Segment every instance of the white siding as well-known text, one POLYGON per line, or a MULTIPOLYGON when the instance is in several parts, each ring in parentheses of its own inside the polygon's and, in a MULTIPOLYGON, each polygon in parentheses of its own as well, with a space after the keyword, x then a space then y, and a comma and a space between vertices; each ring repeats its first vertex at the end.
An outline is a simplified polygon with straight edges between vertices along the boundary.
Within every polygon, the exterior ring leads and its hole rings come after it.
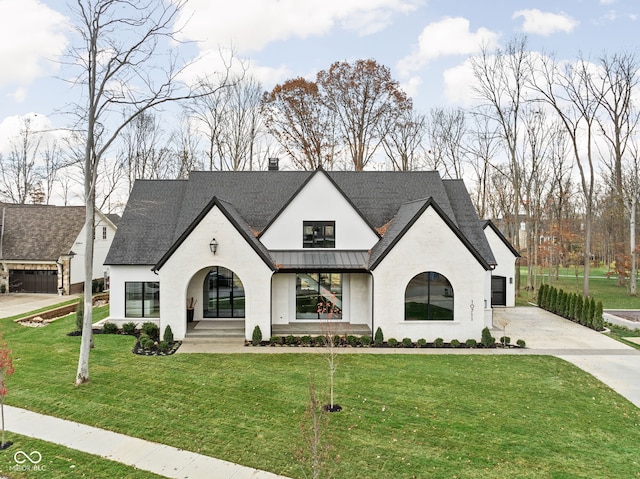
MULTIPOLYGON (((111 245, 116 230, 109 221, 106 221, 100 213, 96 213, 95 221, 96 221, 94 245, 93 279, 99 279, 104 278, 105 270, 109 276, 109 266, 105 266, 104 262, 111 245), (107 238, 103 240, 103 226, 107 228, 107 238)), ((75 255, 71 261, 71 271, 70 280, 71 284, 81 283, 84 282, 84 265, 85 249, 84 245, 85 239, 85 227, 83 226, 72 248, 75 255)))
POLYGON ((423 338, 430 342, 439 337, 447 341, 457 339, 462 342, 470 338, 479 340, 483 328, 490 325, 490 308, 485 308, 486 290, 486 271, 472 254, 466 248, 432 208, 428 208, 383 260, 374 271, 374 329, 380 326, 386 339, 393 337, 400 340, 406 336, 414 340, 423 338), (434 271, 446 276, 452 285, 454 292, 454 321, 404 321, 404 307, 405 291, 408 283, 417 274, 426 271, 434 271))
POLYGON ((298 249, 303 249, 303 221, 335 221, 335 249, 348 250, 368 250, 378 241, 378 237, 323 172, 318 172, 313 177, 270 226, 261 236, 261 241, 269 250, 298 249))
POLYGON ((154 322, 158 322, 158 320, 153 318, 127 318, 125 314, 125 282, 158 282, 160 277, 151 271, 152 265, 136 266, 111 265, 110 312, 109 321, 119 324, 130 321, 142 323, 147 321, 154 322))

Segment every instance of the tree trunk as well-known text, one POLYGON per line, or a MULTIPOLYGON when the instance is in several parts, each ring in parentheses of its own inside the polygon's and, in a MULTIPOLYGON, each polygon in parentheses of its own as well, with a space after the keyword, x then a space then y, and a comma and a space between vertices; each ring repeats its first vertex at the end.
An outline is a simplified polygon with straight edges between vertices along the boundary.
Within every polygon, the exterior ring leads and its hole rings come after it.
POLYGON ((631 269, 629 287, 630 296, 637 296, 637 276, 636 255, 637 257, 635 238, 636 234, 635 229, 636 215, 637 199, 633 198, 631 202, 630 221, 630 240, 631 262, 631 269))
POLYGON ((84 287, 84 315, 80 350, 77 373, 75 384, 78 385, 89 382, 89 358, 92 340, 92 290, 93 260, 94 238, 94 197, 91 193, 87 198, 86 203, 85 226, 85 257, 84 272, 85 276, 84 287))

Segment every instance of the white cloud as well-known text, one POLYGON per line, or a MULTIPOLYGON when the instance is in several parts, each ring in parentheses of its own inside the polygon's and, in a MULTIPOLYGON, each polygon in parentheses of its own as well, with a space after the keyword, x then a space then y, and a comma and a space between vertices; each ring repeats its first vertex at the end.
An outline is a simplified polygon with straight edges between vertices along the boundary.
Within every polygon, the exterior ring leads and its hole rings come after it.
POLYGON ((202 50, 215 49, 220 45, 233 45, 241 53, 260 51, 269 44, 294 38, 302 39, 310 37, 326 35, 338 27, 364 35, 382 30, 390 23, 394 14, 411 12, 424 0, 324 0, 321 5, 317 2, 294 0, 236 0, 232 2, 205 0, 191 0, 181 12, 178 24, 185 24, 178 36, 182 39, 202 42, 201 46, 202 50))
POLYGON ((418 39, 418 47, 416 51, 400 60, 398 64, 398 68, 402 76, 408 75, 412 72, 423 68, 431 61, 443 56, 458 55, 467 55, 479 52, 483 46, 490 48, 497 46, 498 34, 485 28, 480 28, 475 32, 470 31, 470 23, 468 19, 460 17, 453 18, 449 17, 437 22, 431 23, 424 28, 418 39))
POLYGON ((27 84, 36 78, 50 73, 56 70, 58 66, 55 61, 64 50, 67 44, 65 33, 67 26, 67 19, 61 14, 51 9, 37 0, 0 0, 0 9, 2 13, 0 17, 0 86, 11 84, 27 84))
POLYGON ((616 0, 600 0, 600 4, 605 5, 610 5, 616 2, 616 0))
POLYGON ((524 20, 522 27, 523 32, 545 36, 560 32, 570 33, 578 26, 579 22, 563 12, 558 14, 547 12, 543 12, 537 9, 527 9, 516 11, 511 18, 516 19, 522 17, 524 20))
POLYGON ((32 112, 22 115, 18 115, 6 117, 0 122, 0 153, 7 154, 11 151, 13 142, 17 140, 24 125, 25 120, 30 119, 31 123, 30 128, 32 132, 44 132, 42 139, 44 140, 42 144, 46 143, 49 139, 53 140, 61 135, 57 132, 51 131, 53 127, 51 121, 47 116, 32 112))
POLYGON ((17 103, 23 103, 25 100, 27 95, 27 91, 25 88, 19 87, 21 88, 18 88, 13 92, 8 95, 11 98, 17 103))
POLYGON ((445 98, 451 103, 464 107, 468 107, 477 103, 477 95, 473 90, 473 86, 475 79, 472 66, 471 59, 467 59, 465 62, 457 66, 445 70, 443 74, 445 98))

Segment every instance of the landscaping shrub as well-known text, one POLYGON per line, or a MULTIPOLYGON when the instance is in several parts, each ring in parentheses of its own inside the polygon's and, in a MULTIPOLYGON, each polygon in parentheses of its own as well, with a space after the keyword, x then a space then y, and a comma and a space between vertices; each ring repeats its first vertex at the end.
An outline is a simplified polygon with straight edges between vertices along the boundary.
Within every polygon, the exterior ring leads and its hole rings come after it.
POLYGON ((469 348, 476 348, 477 346, 477 341, 474 339, 468 339, 467 341, 466 339, 465 345, 469 348))
POLYGON ((523 348, 526 346, 525 340, 521 339, 518 339, 516 342, 517 346, 523 348))
POLYGON ((102 332, 105 334, 116 334, 118 331, 118 326, 114 323, 107 322, 103 324, 102 332))
POLYGON ((285 338, 285 344, 290 345, 296 345, 297 343, 297 338, 293 335, 287 335, 285 338))
POLYGON ((169 342, 163 340, 158 343, 158 349, 163 352, 167 352, 169 349, 169 342))
POLYGON ((318 336, 313 340, 313 344, 320 346, 324 346, 327 342, 327 340, 326 336, 318 336))
POLYGON ((426 347, 427 343, 426 339, 422 338, 420 338, 416 343, 417 347, 423 348, 426 347))
POLYGON ((256 346, 260 345, 262 341, 262 333, 260 328, 257 324, 253 329, 252 336, 252 343, 255 347, 256 346))
POLYGON ((452 339, 450 342, 451 347, 455 348, 459 348, 460 346, 460 342, 456 339, 452 339))
POLYGON ((544 291, 546 284, 545 286, 544 284, 539 287, 537 297, 537 303, 539 307, 542 307, 542 301, 543 299, 544 291))
POLYGON ((340 346, 342 343, 342 339, 340 335, 334 335, 332 339, 333 341, 333 345, 336 346, 340 346))
POLYGON ((398 340, 394 338, 389 338, 387 341, 388 346, 391 347, 397 347, 398 343, 398 340))
POLYGON ((141 331, 148 336, 153 339, 157 339, 158 337, 159 332, 159 328, 155 323, 151 322, 144 322, 141 327, 141 331))
POLYGON ((584 298, 580 295, 577 295, 576 300, 576 302, 574 314, 574 320, 577 322, 581 322, 582 312, 584 302, 584 298))
POLYGON ((551 287, 550 289, 548 310, 552 312, 556 312, 557 294, 557 290, 555 287, 551 287))
POLYGON ((349 346, 354 347, 356 347, 358 343, 356 336, 352 335, 347 335, 346 338, 346 342, 349 346))
POLYGON ((593 322, 593 328, 598 331, 602 331, 604 329, 603 308, 603 304, 600 300, 596 305, 593 322))
POLYGON ((149 350, 154 348, 155 344, 155 342, 151 337, 147 336, 142 336, 140 339, 140 346, 144 349, 145 349, 149 350))
POLYGON ((367 335, 364 335, 360 337, 360 342, 362 345, 363 346, 370 346, 372 339, 371 337, 367 335))
POLYGON ((275 344, 282 344, 283 342, 283 338, 280 336, 271 336, 270 339, 270 343, 275 344))
POLYGON ((311 336, 307 335, 300 337, 300 343, 304 345, 310 345, 312 341, 312 340, 311 336))
POLYGON ((506 336, 502 336, 500 339, 500 343, 504 346, 506 346, 510 344, 510 337, 506 336))
POLYGON ((593 329, 595 329, 596 328, 594 322, 595 317, 597 313, 596 310, 596 303, 594 298, 592 297, 590 301, 590 316, 588 319, 588 326, 593 329))
POLYGON ((485 327, 482 331, 482 333, 481 342, 484 347, 489 348, 495 346, 495 338, 492 336, 490 331, 488 327, 485 327))
POLYGON ((163 336, 163 341, 167 343, 172 343, 174 340, 174 336, 171 328, 170 325, 167 325, 164 331, 163 336))
POLYGON ((441 348, 444 346, 444 342, 443 338, 436 338, 434 341, 434 346, 437 348, 441 348))
POLYGON ((127 322, 122 325, 122 330, 123 334, 132 335, 136 334, 135 333, 136 327, 136 323, 132 322, 127 322))
POLYGON ((592 317, 591 313, 590 308, 591 303, 589 298, 585 296, 584 300, 580 322, 580 324, 587 326, 588 321, 590 317, 592 317))
POLYGON ((374 337, 374 342, 376 346, 380 346, 384 343, 384 338, 383 333, 380 327, 379 326, 376 330, 374 337))
POLYGON ((413 346, 413 342, 410 338, 404 337, 401 342, 402 346, 403 347, 408 348, 412 348, 413 346))

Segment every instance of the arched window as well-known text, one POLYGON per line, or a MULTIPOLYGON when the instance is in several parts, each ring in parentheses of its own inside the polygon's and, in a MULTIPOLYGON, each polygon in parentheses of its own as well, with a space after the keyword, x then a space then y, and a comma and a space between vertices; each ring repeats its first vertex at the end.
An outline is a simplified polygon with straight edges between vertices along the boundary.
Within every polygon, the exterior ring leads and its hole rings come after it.
POLYGON ((215 266, 206 276, 203 287, 203 317, 208 318, 241 318, 245 317, 245 297, 244 288, 242 283, 235 273, 225 267, 215 266))
POLYGON ((450 282, 446 277, 436 272, 429 271, 417 274, 408 284, 405 293, 405 320, 454 320, 454 293, 450 282))

